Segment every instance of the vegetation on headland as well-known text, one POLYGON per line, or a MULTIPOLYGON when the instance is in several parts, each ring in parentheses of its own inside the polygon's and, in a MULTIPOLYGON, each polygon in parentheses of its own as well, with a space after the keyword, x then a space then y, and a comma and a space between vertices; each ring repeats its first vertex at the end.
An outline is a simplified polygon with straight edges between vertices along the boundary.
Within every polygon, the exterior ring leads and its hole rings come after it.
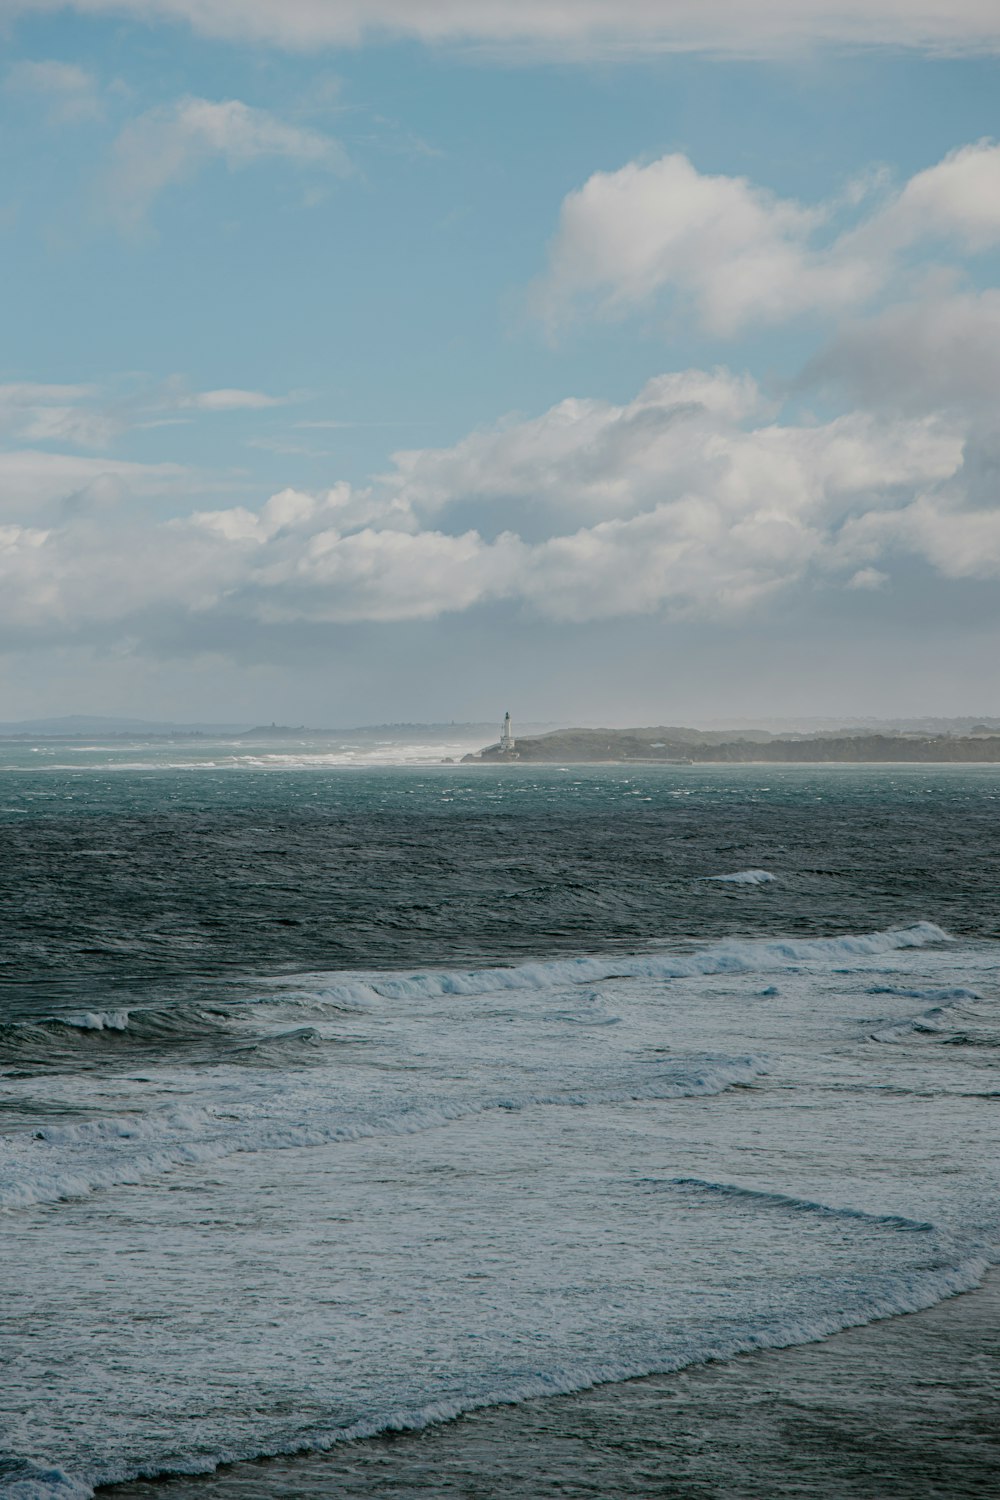
POLYGON ((867 733, 859 734, 841 733, 778 737, 759 730, 737 735, 723 731, 705 732, 683 728, 665 727, 640 729, 566 729, 536 737, 518 739, 512 755, 493 745, 464 759, 468 762, 500 763, 515 760, 532 763, 572 762, 579 763, 637 762, 646 763, 867 763, 1000 762, 1000 734, 934 735, 867 733))

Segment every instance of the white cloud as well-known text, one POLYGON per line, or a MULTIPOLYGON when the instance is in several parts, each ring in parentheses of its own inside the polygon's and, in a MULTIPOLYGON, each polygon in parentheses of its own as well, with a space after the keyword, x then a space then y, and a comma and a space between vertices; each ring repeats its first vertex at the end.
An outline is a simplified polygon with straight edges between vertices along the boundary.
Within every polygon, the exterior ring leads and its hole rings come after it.
POLYGON ((395 471, 385 478, 385 492, 393 494, 398 507, 427 516, 457 502, 504 503, 514 499, 529 501, 539 512, 553 510, 582 518, 634 510, 652 490, 658 493, 668 475, 672 486, 685 485, 692 466, 702 465, 719 429, 767 411, 767 403, 750 377, 694 370, 665 375, 650 381, 635 400, 621 407, 595 400, 567 399, 537 418, 501 423, 498 427, 475 432, 448 449, 405 450, 395 455, 395 471))
POLYGON ((728 333, 747 321, 777 321, 814 305, 851 305, 873 288, 867 264, 858 258, 841 265, 829 257, 809 255, 808 240, 824 221, 825 214, 779 198, 739 178, 700 174, 685 156, 673 153, 645 166, 631 162, 616 172, 599 172, 564 200, 547 276, 540 289, 540 306, 555 321, 582 298, 592 299, 607 314, 650 302, 665 287, 692 296, 702 319, 715 331, 728 333))
POLYGON ((955 239, 968 250, 974 252, 994 246, 1000 239, 1000 147, 987 139, 955 150, 937 164, 913 176, 893 204, 879 216, 874 227, 877 235, 903 245, 938 234, 955 239))
POLYGON ((275 629, 297 622, 417 621, 497 602, 543 620, 585 621, 656 612, 718 616, 745 612, 792 585, 875 587, 902 551, 917 554, 946 576, 991 576, 1000 564, 1000 512, 989 515, 963 492, 966 427, 956 419, 848 414, 826 423, 787 426, 775 420, 749 379, 691 370, 654 379, 631 402, 565 401, 537 419, 510 420, 447 449, 407 451, 389 472, 359 490, 343 482, 320 494, 284 489, 258 507, 195 508, 164 522, 144 510, 141 491, 191 483, 191 477, 75 459, 61 476, 36 460, 22 487, 35 503, 8 507, 0 566, 0 617, 31 638, 118 632, 140 639, 170 618, 210 630, 213 619, 275 629), (41 487, 52 502, 71 480, 92 482, 89 504, 39 504, 41 487), (133 494, 129 507, 109 503, 121 493, 133 494))
POLYGON ((109 196, 114 212, 125 227, 138 225, 159 193, 170 184, 184 179, 214 157, 234 170, 265 159, 278 159, 344 176, 351 168, 345 151, 338 141, 315 130, 293 126, 270 113, 237 100, 217 101, 188 97, 166 106, 153 109, 127 124, 116 141, 108 181, 109 196))
POLYGON ((992 0, 846 0, 763 0, 751 7, 739 0, 281 0, 56 0, 3 0, 0 10, 15 16, 70 8, 87 15, 124 15, 151 22, 182 21, 205 35, 304 49, 349 44, 382 36, 413 36, 429 42, 482 43, 557 52, 562 58, 655 49, 773 56, 820 43, 907 46, 947 52, 995 49, 1000 43, 1000 16, 992 0))
POLYGON ((38 60, 22 60, 11 65, 6 74, 5 87, 11 92, 22 96, 33 95, 45 101, 50 119, 55 123, 75 123, 100 116, 102 110, 98 84, 94 76, 76 64, 48 59, 38 60))
POLYGON ((956 426, 928 419, 882 422, 858 412, 816 426, 783 426, 767 419, 774 414, 750 377, 694 370, 656 377, 624 406, 601 401, 564 401, 542 416, 475 433, 450 448, 398 453, 394 472, 382 477, 378 494, 413 525, 455 506, 478 507, 480 526, 508 509, 512 501, 528 502, 549 533, 571 525, 634 515, 695 496, 721 508, 725 521, 765 507, 771 512, 803 513, 837 496, 874 495, 884 489, 949 476, 962 460, 962 437, 956 426))
POLYGON ((346 534, 332 528, 311 534, 303 549, 281 547, 282 556, 255 572, 252 585, 259 594, 255 612, 265 623, 309 618, 332 622, 425 620, 511 595, 513 583, 528 551, 518 537, 507 532, 488 545, 473 531, 454 536, 440 531, 407 532, 366 527, 346 534))
POLYGON ((743 178, 701 174, 683 154, 671 154, 645 165, 630 162, 615 172, 598 172, 564 200, 546 274, 534 291, 537 309, 552 324, 585 306, 607 316, 650 305, 661 292, 681 297, 711 332, 729 335, 750 324, 781 322, 806 312, 841 313, 864 304, 885 287, 906 252, 945 240, 953 252, 972 254, 1000 243, 1000 146, 987 141, 965 147, 910 179, 900 191, 876 202, 858 225, 838 234, 830 233, 841 204, 804 205, 775 195, 743 178))

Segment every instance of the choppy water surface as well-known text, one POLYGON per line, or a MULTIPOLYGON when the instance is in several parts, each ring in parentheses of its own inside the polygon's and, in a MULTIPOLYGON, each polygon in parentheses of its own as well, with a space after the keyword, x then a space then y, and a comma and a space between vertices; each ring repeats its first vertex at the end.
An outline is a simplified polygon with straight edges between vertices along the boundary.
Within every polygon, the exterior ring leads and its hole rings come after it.
POLYGON ((4 1002, 0 1047, 0 1295, 5 1490, 20 1497, 86 1495, 94 1485, 146 1474, 211 1472, 221 1461, 303 1450, 497 1404, 790 1344, 934 1302, 979 1282, 998 1241, 998 773, 995 768, 520 768, 201 765, 149 750, 138 768, 94 749, 85 767, 32 763, 21 749, 0 770, 4 1002))

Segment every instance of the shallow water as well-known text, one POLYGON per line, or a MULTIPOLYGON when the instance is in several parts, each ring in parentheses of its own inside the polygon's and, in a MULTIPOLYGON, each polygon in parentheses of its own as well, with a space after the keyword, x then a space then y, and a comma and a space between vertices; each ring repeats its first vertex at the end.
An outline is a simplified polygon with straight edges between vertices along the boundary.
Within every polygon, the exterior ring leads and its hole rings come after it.
POLYGON ((0 1283, 6 1374, 1 1395, 9 1494, 71 1495, 144 1473, 209 1471, 222 1461, 313 1448, 466 1411, 785 1345, 933 1303, 977 1284, 996 1252, 999 1228, 996 768, 408 768, 157 769, 155 748, 137 772, 99 759, 73 773, 10 762, 0 776, 6 1022, 0 1037, 0 1283))

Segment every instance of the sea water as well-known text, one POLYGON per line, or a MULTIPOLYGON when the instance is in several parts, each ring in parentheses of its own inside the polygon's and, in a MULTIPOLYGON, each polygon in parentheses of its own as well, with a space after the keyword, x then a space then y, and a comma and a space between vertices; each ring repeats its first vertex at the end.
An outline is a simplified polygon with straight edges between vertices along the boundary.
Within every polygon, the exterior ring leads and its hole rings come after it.
POLYGON ((135 751, 19 746, 4 751, 0 779, 4 1002, 0 1049, 0 1311, 2 1347, 0 1490, 16 1497, 77 1497, 132 1476, 208 1472, 233 1459, 315 1450, 488 1407, 799 1343, 937 1302, 976 1285, 1000 1252, 998 770, 985 767, 564 767, 346 764, 321 747, 255 751, 144 746, 135 751))

